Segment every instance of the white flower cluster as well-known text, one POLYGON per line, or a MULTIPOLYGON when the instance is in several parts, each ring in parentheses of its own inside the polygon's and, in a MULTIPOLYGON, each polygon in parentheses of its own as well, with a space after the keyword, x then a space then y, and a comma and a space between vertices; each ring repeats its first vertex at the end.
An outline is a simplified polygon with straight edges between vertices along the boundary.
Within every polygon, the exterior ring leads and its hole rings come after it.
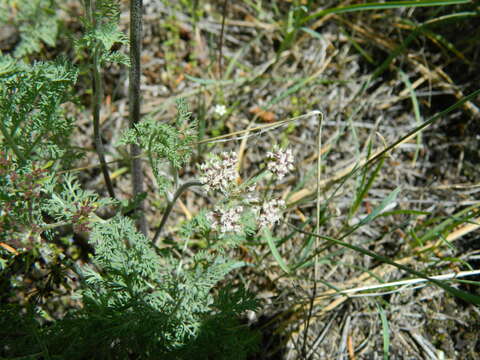
POLYGON ((207 214, 207 218, 211 223, 212 227, 219 229, 220 233, 234 232, 239 233, 242 228, 240 224, 240 218, 243 211, 243 206, 238 206, 233 208, 227 209, 217 209, 207 214))
POLYGON ((209 159, 206 163, 200 165, 199 167, 201 171, 200 180, 204 185, 207 192, 219 190, 223 193, 227 193, 238 176, 236 166, 238 159, 236 152, 224 152, 220 154, 218 158, 209 159))
POLYGON ((281 179, 287 175, 291 171, 294 169, 294 158, 291 149, 281 150, 283 149, 278 149, 272 152, 268 152, 267 155, 268 160, 267 165, 268 170, 270 171, 278 177, 278 179, 281 179))
POLYGON ((257 210, 259 215, 258 219, 258 223, 260 227, 268 227, 273 225, 281 219, 282 209, 285 205, 285 201, 281 200, 274 199, 263 203, 263 205, 257 210))
MULTIPOLYGON (((216 191, 220 191, 226 196, 229 201, 229 205, 218 207, 207 214, 207 218, 214 230, 220 233, 239 233, 243 231, 243 226, 241 222, 244 209, 250 209, 251 211, 248 216, 252 215, 256 217, 256 221, 259 227, 270 227, 280 221, 285 204, 284 200, 278 199, 268 200, 263 202, 259 199, 255 184, 243 185, 244 186, 237 185, 236 181, 238 177, 237 169, 238 155, 234 152, 224 152, 200 165, 200 180, 204 185, 207 192, 216 191)), ((267 153, 267 169, 281 180, 284 177, 294 168, 293 164, 294 158, 291 150, 274 149, 273 151, 267 153)))

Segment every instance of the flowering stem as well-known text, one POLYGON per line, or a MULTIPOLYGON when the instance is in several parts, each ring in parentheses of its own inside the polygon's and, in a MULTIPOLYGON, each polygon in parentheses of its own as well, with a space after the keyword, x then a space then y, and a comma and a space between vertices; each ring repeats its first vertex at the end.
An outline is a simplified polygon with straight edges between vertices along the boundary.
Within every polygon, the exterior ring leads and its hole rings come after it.
POLYGON ((201 186, 204 184, 203 183, 199 181, 193 180, 194 181, 189 181, 181 185, 176 191, 172 199, 168 201, 168 204, 161 221, 159 226, 157 228, 153 238, 152 241, 155 244, 158 239, 171 211, 172 210, 175 203, 179 196, 190 187, 193 186, 201 186))

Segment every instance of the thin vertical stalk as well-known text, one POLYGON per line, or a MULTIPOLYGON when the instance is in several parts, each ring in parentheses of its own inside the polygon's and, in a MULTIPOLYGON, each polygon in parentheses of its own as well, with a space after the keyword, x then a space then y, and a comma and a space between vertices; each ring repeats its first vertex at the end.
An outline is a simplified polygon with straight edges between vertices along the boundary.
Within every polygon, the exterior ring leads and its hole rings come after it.
MULTIPOLYGON (((93 108, 92 112, 94 133, 94 140, 95 148, 97 153, 108 192, 110 197, 115 198, 114 188, 110 176, 104 154, 105 150, 103 144, 100 131, 100 116, 101 104, 103 96, 103 87, 101 75, 101 70, 99 60, 99 50, 97 44, 94 49, 93 56, 92 81, 93 87, 92 100, 93 108)), ((91 0, 84 0, 86 16, 91 26, 96 27, 96 20, 93 14, 94 11, 91 0)))
POLYGON ((96 46, 93 56, 93 65, 92 74, 94 87, 92 96, 93 104, 93 118, 94 138, 95 148, 100 162, 101 168, 107 188, 110 197, 115 198, 115 194, 112 182, 109 173, 104 154, 105 150, 103 144, 100 131, 100 117, 101 103, 103 96, 103 86, 100 71, 98 48, 96 46))
POLYGON ((220 34, 218 54, 219 79, 223 79, 223 66, 222 62, 223 56, 223 49, 224 35, 225 25, 227 6, 227 0, 224 0, 222 7, 222 17, 221 32, 220 34))
MULTIPOLYGON (((318 237, 315 238, 315 252, 318 248, 318 242, 320 235, 321 199, 321 176, 322 154, 322 135, 323 117, 323 113, 320 112, 316 114, 319 118, 317 137, 317 177, 316 206, 316 220, 315 233, 318 237)), ((318 258, 318 254, 314 255, 313 274, 313 289, 310 298, 309 307, 307 315, 306 324, 304 331, 304 335, 302 351, 303 356, 307 359, 307 340, 315 303, 315 299, 317 296, 317 283, 319 279, 318 258)))
MULTIPOLYGON (((129 76, 129 127, 134 130, 140 121, 140 80, 141 68, 140 59, 142 35, 142 9, 143 7, 142 0, 130 0, 130 60, 131 64, 129 76)), ((143 193, 143 175, 140 155, 141 151, 138 145, 132 144, 131 149, 132 165, 131 163, 132 173, 132 179, 133 195, 136 197, 143 193)), ((140 231, 146 236, 148 231, 144 208, 144 203, 142 199, 136 210, 137 222, 140 231)))

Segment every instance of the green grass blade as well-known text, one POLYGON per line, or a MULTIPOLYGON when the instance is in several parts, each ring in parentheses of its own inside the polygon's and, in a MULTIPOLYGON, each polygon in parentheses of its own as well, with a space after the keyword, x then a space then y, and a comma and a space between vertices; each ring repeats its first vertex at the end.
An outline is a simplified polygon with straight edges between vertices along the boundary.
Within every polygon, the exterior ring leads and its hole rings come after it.
POLYGON ((454 215, 450 216, 439 224, 435 226, 422 235, 420 239, 419 239, 421 243, 425 243, 434 238, 439 236, 442 232, 450 231, 459 225, 468 221, 478 215, 478 211, 472 211, 479 208, 479 204, 475 204, 460 211, 454 215))
POLYGON ((341 28, 341 32, 346 36, 348 40, 357 51, 371 64, 375 65, 375 61, 372 56, 368 53, 369 52, 361 47, 361 46, 345 29, 341 28))
POLYGON ((381 159, 375 168, 373 172, 365 183, 366 170, 364 176, 362 180, 361 186, 358 192, 355 200, 353 204, 350 213, 351 217, 355 214, 366 195, 373 185, 374 181, 378 175, 384 163, 384 159, 381 159))
POLYGON ((185 74, 185 77, 189 80, 198 84, 203 85, 224 85, 233 84, 246 81, 250 79, 243 77, 239 77, 235 79, 218 80, 216 79, 205 79, 192 76, 188 74, 185 74))
POLYGON ((273 99, 267 103, 266 108, 276 104, 277 103, 302 89, 306 87, 306 85, 317 78, 316 76, 311 76, 300 80, 293 85, 288 88, 273 99))
POLYGON ((385 313, 384 309, 377 303, 377 307, 380 317, 382 326, 383 348, 383 358, 384 360, 388 360, 389 358, 390 336, 390 331, 388 323, 388 320, 385 313))
POLYGON ((264 237, 266 240, 273 256, 278 263, 281 269, 287 273, 290 273, 290 270, 286 263, 281 256, 279 252, 275 243, 275 239, 273 238, 271 233, 270 230, 265 230, 263 233, 264 237))
POLYGON ((425 0, 421 1, 391 1, 384 3, 376 3, 356 4, 343 7, 339 7, 321 10, 314 13, 300 20, 301 25, 314 19, 331 14, 338 14, 352 12, 395 9, 406 7, 422 7, 441 6, 471 3, 471 0, 425 0))
MULTIPOLYGON (((411 100, 414 111, 415 118, 417 123, 417 126, 422 123, 422 117, 420 113, 420 110, 418 100, 416 94, 408 77, 403 71, 399 71, 401 77, 404 82, 410 93, 411 100)), ((414 167, 418 157, 418 156, 421 144, 422 137, 421 136, 421 132, 418 132, 417 137, 417 147, 414 156, 413 163, 414 167)))
POLYGON ((412 130, 392 144, 376 155, 367 161, 362 167, 359 167, 355 170, 357 171, 362 168, 370 166, 381 158, 386 154, 396 147, 410 138, 414 136, 420 131, 421 131, 437 121, 441 118, 449 113, 454 110, 458 108, 468 101, 475 99, 480 93, 480 88, 461 99, 451 106, 444 110, 436 114, 429 119, 424 122, 419 126, 412 130))
POLYGON ((379 216, 385 217, 383 216, 400 215, 405 215, 420 216, 431 215, 431 213, 427 211, 412 210, 406 209, 401 209, 397 210, 389 211, 382 212, 379 216))
POLYGON ((379 206, 378 206, 367 216, 361 220, 357 227, 359 227, 371 221, 377 217, 387 206, 394 202, 399 193, 401 189, 402 188, 398 187, 390 193, 385 199, 383 199, 379 206))

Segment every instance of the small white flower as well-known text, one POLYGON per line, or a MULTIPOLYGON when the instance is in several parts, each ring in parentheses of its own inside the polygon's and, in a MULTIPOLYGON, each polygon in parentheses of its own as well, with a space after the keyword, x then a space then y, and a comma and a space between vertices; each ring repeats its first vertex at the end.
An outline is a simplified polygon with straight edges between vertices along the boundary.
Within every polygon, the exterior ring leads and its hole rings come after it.
POLYGON ((216 115, 222 116, 226 114, 227 113, 227 109, 225 105, 224 105, 219 104, 215 106, 214 111, 216 115))
POLYGON ((199 179, 204 185, 207 192, 218 190, 225 194, 232 188, 238 176, 236 165, 238 161, 238 155, 234 152, 222 152, 219 156, 208 160, 199 166, 201 173, 199 179))
POLYGON ((250 185, 245 188, 244 197, 245 202, 250 203, 258 203, 260 200, 258 195, 256 191, 256 185, 254 184, 250 185))
POLYGON ((259 215, 258 219, 258 223, 260 227, 268 227, 274 224, 280 220, 282 215, 281 211, 285 204, 283 200, 278 200, 274 199, 266 202, 259 208, 257 208, 259 215))
POLYGON ((268 170, 275 174, 280 180, 291 171, 294 169, 294 158, 291 149, 281 150, 283 149, 278 149, 271 152, 267 152, 267 156, 268 160, 267 165, 268 170))

